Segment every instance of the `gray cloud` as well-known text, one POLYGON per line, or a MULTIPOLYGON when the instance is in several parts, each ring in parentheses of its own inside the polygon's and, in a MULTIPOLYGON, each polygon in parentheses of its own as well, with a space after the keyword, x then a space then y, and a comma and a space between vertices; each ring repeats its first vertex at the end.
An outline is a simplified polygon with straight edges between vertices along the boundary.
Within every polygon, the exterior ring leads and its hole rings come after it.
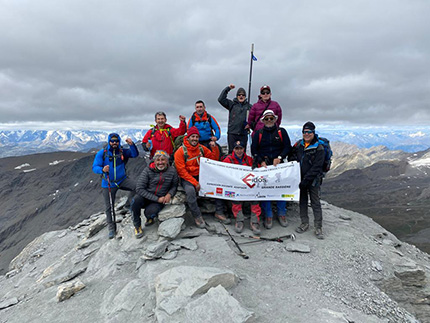
POLYGON ((300 124, 309 119, 319 123, 384 125, 397 124, 430 124, 430 70, 428 37, 430 4, 425 1, 310 1, 219 1, 215 2, 177 1, 144 2, 140 1, 75 1, 0 1, 0 101, 1 123, 46 122, 62 124, 66 121, 95 125, 115 121, 131 125, 151 122, 155 111, 166 110, 170 121, 176 122, 178 114, 191 115, 195 100, 204 99, 210 112, 223 124, 227 121, 227 113, 216 101, 220 91, 230 83, 248 88, 250 44, 256 44, 251 102, 255 102, 259 87, 266 83, 272 87, 273 97, 284 109, 284 124, 300 124))

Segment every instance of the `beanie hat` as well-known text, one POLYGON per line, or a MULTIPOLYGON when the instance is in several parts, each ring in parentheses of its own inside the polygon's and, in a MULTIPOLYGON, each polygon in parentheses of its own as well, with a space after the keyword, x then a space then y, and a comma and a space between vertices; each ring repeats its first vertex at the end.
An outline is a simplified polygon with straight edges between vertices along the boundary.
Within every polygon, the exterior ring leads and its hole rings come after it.
POLYGON ((188 137, 189 137, 194 134, 196 134, 200 136, 199 131, 197 128, 198 127, 192 126, 194 127, 189 128, 187 132, 188 137))
POLYGON ((240 94, 243 93, 246 98, 246 92, 244 88, 240 88, 237 90, 236 97, 240 94))
POLYGON ((315 123, 313 123, 309 121, 307 122, 303 125, 303 127, 302 131, 305 131, 303 130, 308 129, 314 132, 315 132, 315 128, 316 128, 314 124, 315 123))

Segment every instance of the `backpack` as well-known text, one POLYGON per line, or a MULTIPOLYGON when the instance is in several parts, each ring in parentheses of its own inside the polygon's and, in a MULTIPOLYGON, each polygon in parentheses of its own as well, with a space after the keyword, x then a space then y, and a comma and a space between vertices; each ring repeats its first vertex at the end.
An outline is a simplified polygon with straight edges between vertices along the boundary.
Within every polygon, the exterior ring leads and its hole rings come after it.
MULTIPOLYGON (((206 111, 207 117, 207 122, 209 123, 211 130, 213 136, 215 132, 215 131, 212 127, 212 116, 208 113, 206 111)), ((193 125, 195 125, 196 121, 196 118, 195 113, 193 113, 191 119, 193 125)), ((200 121, 202 120, 198 121, 199 122, 206 122, 205 121, 200 121)))
MULTIPOLYGON (((260 145, 261 141, 263 132, 263 128, 262 128, 258 130, 258 137, 259 135, 258 142, 260 145)), ((281 130, 279 129, 278 128, 278 133, 280 137, 281 141, 281 143, 283 143, 283 139, 281 130)))
POLYGON ((323 166, 323 172, 326 173, 330 170, 332 161, 331 159, 333 155, 333 152, 330 145, 330 141, 327 138, 321 137, 315 134, 316 137, 321 145, 323 145, 324 149, 325 156, 323 166))
MULTIPOLYGON (((183 148, 184 154, 184 162, 186 163, 189 157, 187 149, 185 145, 180 146, 183 148)), ((198 158, 204 156, 204 150, 202 146, 200 145, 199 144, 200 153, 199 155, 192 158, 190 160, 198 158)))
MULTIPOLYGON (((333 152, 330 145, 330 141, 326 138, 322 137, 320 137, 316 134, 315 133, 316 139, 317 139, 319 144, 321 144, 324 148, 324 155, 325 155, 322 170, 323 168, 323 173, 327 173, 330 169, 332 160, 333 152)), ((294 148, 298 147, 302 141, 302 139, 300 139, 294 144, 294 148)))
MULTIPOLYGON (((125 163, 123 164, 126 165, 128 161, 129 158, 125 157, 124 156, 123 152, 123 148, 121 145, 119 148, 120 156, 121 160, 125 163)), ((105 143, 103 147, 103 163, 104 161, 108 155, 108 143, 105 143)), ((111 161, 112 160, 112 156, 109 156, 109 160, 111 161)))
MULTIPOLYGON (((174 142, 172 138, 172 136, 170 130, 171 129, 169 126, 169 128, 161 130, 159 130, 161 129, 157 130, 161 132, 161 135, 163 131, 167 131, 168 135, 168 137, 171 141, 173 148, 174 146, 174 142)), ((156 131, 155 127, 154 126, 151 130, 151 134, 150 138, 151 140, 154 135, 156 131)))

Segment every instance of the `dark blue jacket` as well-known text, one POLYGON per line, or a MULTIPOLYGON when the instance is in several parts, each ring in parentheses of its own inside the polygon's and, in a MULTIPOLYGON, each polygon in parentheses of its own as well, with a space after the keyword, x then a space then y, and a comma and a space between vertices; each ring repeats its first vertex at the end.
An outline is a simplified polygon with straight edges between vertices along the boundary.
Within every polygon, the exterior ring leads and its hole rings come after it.
POLYGON ((93 164, 92 169, 94 173, 98 174, 102 174, 102 188, 108 188, 107 174, 102 171, 104 166, 109 165, 110 167, 109 175, 109 179, 111 183, 111 187, 117 187, 126 177, 125 163, 129 158, 133 158, 138 157, 139 153, 135 144, 131 145, 129 149, 123 149, 121 146, 121 140, 119 134, 111 133, 108 137, 108 142, 106 147, 97 152, 93 164), (118 149, 113 150, 109 143, 112 136, 118 137, 119 142, 118 149))
POLYGON ((281 156, 284 161, 289 153, 291 148, 291 144, 289 136, 287 132, 284 128, 279 128, 275 126, 271 128, 264 126, 261 130, 254 131, 252 141, 251 148, 251 152, 254 159, 260 164, 264 161, 269 165, 273 165, 273 160, 279 156, 281 156))

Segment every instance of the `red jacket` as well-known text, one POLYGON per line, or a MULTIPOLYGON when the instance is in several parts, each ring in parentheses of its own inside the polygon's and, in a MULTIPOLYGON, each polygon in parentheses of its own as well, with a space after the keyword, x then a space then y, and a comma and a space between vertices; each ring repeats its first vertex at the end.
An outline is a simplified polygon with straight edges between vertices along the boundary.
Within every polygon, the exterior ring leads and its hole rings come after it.
POLYGON ((228 156, 222 161, 228 163, 244 165, 248 166, 252 166, 253 162, 253 158, 249 156, 244 153, 242 160, 242 162, 235 156, 234 152, 228 156))
POLYGON ((178 128, 174 128, 170 125, 166 124, 164 129, 159 130, 158 125, 148 131, 143 138, 142 143, 146 144, 150 139, 152 142, 152 148, 150 154, 151 159, 157 150, 163 150, 170 155, 173 153, 174 147, 173 143, 176 138, 177 137, 185 134, 186 130, 186 123, 181 121, 178 128))

